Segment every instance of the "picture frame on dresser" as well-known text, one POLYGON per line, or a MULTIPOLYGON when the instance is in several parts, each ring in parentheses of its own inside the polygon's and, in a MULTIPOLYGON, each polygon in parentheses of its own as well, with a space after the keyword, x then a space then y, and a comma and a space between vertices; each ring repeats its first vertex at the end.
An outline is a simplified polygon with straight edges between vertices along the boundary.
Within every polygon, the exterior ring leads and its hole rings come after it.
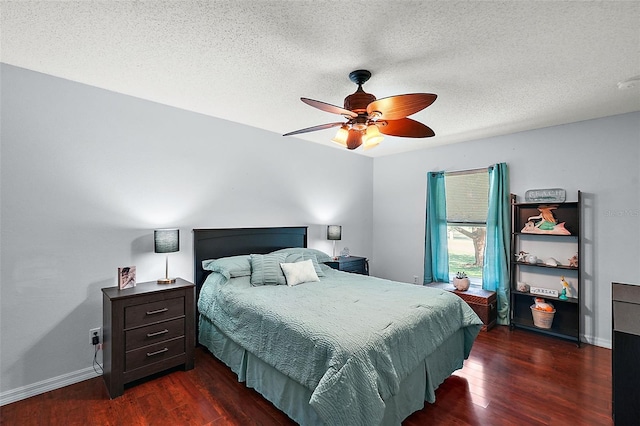
POLYGON ((118 279, 118 288, 121 290, 134 287, 136 286, 136 266, 129 266, 125 267, 119 267, 118 270, 117 281, 118 279))

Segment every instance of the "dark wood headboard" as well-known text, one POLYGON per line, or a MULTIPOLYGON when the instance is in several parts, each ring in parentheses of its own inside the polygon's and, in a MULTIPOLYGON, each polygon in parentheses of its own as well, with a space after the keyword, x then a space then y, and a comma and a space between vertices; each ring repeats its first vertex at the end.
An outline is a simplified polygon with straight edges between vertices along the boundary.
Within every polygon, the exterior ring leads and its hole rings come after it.
POLYGON ((209 229, 194 229, 194 281, 196 285, 196 297, 198 297, 203 283, 209 272, 202 269, 202 261, 205 260, 244 254, 265 254, 279 249, 293 247, 307 247, 307 226, 302 227, 280 227, 258 228, 231 228, 209 229))

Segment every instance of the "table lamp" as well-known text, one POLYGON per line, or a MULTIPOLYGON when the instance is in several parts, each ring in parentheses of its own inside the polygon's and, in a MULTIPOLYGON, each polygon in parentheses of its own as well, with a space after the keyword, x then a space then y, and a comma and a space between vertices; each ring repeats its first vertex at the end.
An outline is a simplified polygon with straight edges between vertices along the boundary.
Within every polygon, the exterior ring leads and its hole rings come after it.
POLYGON ((176 279, 168 277, 168 253, 171 253, 179 251, 179 229, 159 229, 154 231, 154 249, 155 253, 167 253, 166 258, 165 278, 161 278, 157 280, 157 284, 166 284, 175 283, 176 279))
POLYGON ((336 242, 337 240, 341 240, 341 226, 337 225, 329 225, 327 228, 327 239, 333 241, 333 257, 335 260, 336 256, 336 242))

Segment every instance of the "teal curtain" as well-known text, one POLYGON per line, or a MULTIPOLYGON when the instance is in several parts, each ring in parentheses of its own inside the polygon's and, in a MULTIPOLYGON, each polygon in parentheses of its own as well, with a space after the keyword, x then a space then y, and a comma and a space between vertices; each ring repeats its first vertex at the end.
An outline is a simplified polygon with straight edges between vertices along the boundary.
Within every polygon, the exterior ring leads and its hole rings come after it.
POLYGON ((500 163, 489 168, 489 195, 485 255, 483 269, 483 289, 496 292, 497 300, 497 324, 509 325, 509 291, 510 267, 509 258, 511 230, 510 221, 510 205, 508 167, 506 163, 500 163))
POLYGON ((423 284, 427 284, 431 282, 449 282, 449 264, 447 240, 446 201, 444 172, 429 172, 427 179, 427 195, 426 218, 425 247, 424 272, 424 279, 423 284))

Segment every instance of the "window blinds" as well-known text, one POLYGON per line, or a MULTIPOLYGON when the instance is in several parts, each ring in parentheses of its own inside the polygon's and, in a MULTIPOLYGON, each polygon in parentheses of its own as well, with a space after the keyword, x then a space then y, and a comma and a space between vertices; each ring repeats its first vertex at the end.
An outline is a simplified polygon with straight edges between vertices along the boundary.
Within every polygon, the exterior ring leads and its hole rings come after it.
POLYGON ((455 224, 477 225, 486 224, 488 209, 488 189, 489 181, 487 169, 460 173, 445 174, 446 211, 448 223, 455 224))

